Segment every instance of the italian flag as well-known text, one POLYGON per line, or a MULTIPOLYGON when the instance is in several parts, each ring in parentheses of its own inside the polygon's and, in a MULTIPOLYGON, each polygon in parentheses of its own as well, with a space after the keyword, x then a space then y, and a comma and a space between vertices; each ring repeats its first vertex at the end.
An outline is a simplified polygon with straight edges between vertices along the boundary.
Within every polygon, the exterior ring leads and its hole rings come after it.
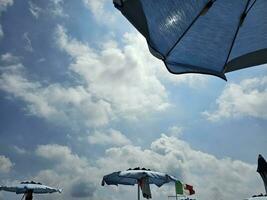
POLYGON ((183 182, 177 181, 175 183, 176 194, 183 195, 191 195, 195 194, 195 192, 193 188, 193 186, 186 184, 181 183, 183 182))

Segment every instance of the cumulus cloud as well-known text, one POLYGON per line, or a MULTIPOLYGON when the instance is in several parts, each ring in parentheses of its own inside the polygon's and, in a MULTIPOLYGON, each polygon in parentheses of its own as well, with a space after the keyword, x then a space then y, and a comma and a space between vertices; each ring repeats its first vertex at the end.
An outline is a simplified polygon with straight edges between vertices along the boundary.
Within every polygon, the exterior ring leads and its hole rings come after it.
POLYGON ((55 84, 45 85, 37 81, 30 81, 25 74, 25 68, 21 63, 9 65, 1 69, 0 78, 0 89, 10 94, 15 97, 24 101, 27 103, 27 109, 30 114, 47 119, 47 120, 58 123, 64 123, 68 122, 69 125, 74 127, 83 126, 99 126, 108 123, 111 110, 109 103, 103 100, 95 98, 89 93, 87 89, 82 86, 64 87, 59 84, 55 84))
POLYGON ((63 194, 56 198, 59 199, 73 199, 70 197, 92 197, 96 188, 97 180, 100 178, 96 169, 90 165, 88 160, 73 153, 69 147, 55 144, 51 144, 47 145, 40 145, 36 150, 36 155, 51 162, 53 167, 46 169, 41 170, 35 177, 36 180, 41 180, 46 183, 51 185, 56 186, 63 188, 63 194))
POLYGON ((69 69, 77 74, 86 82, 91 93, 100 98, 106 100, 111 103, 114 112, 118 115, 131 118, 154 111, 158 111, 163 110, 168 107, 168 100, 165 88, 156 75, 154 66, 149 63, 143 42, 136 34, 126 34, 124 37, 124 45, 121 49, 116 42, 112 41, 105 43, 100 51, 96 51, 89 46, 80 42, 75 39, 68 36, 66 31, 62 26, 58 26, 57 33, 58 43, 59 47, 70 55, 74 59, 69 69))
MULTIPOLYGON (((151 56, 147 47, 147 45, 143 36, 134 34, 133 37, 136 37, 138 41, 137 49, 139 46, 139 51, 143 53, 146 57, 146 62, 143 64, 146 66, 149 64, 155 66, 159 66, 156 71, 158 78, 166 80, 169 82, 176 85, 186 84, 192 88, 196 88, 205 87, 210 77, 204 75, 192 74, 186 74, 178 76, 169 73, 163 63, 163 62, 151 56)), ((119 11, 115 12, 110 12, 110 8, 115 9, 112 2, 108 0, 97 0, 99 1, 91 0, 83 0, 85 6, 90 10, 97 22, 106 25, 114 25, 114 23, 119 22, 118 18, 123 18, 119 11)))
POLYGON ((110 4, 112 7, 112 1, 106 0, 97 0, 99 1, 91 0, 83 0, 83 2, 86 8, 90 10, 94 17, 97 21, 98 22, 102 24, 108 25, 108 24, 116 22, 116 18, 117 16, 114 12, 110 12, 107 8, 110 4))
MULTIPOLYGON (((37 148, 36 154, 44 159, 48 160, 54 164, 47 169, 44 169, 39 172, 35 179, 48 183, 55 186, 59 185, 64 188, 63 199, 71 199, 71 197, 89 197, 92 199, 104 199, 108 197, 111 199, 132 199, 136 198, 135 188, 124 186, 114 187, 108 186, 104 187, 100 187, 100 183, 102 178, 105 174, 138 166, 168 173, 177 177, 187 183, 193 184, 196 191, 196 199, 223 199, 227 200, 236 199, 242 199, 251 196, 252 194, 259 193, 262 188, 260 187, 261 181, 256 172, 256 165, 252 165, 241 161, 228 158, 219 159, 212 155, 194 149, 186 142, 176 137, 162 134, 160 138, 156 139, 149 148, 142 149, 141 147, 130 145, 115 147, 107 149, 104 155, 93 162, 83 157, 76 155, 68 147, 59 145, 42 145, 37 148)), ((173 194, 173 185, 169 185, 161 188, 156 188, 152 187, 153 199, 158 200, 173 194)))
POLYGON ((62 26, 58 26, 56 32, 56 38, 57 44, 61 50, 67 53, 72 59, 68 72, 79 77, 80 83, 76 82, 67 87, 59 83, 47 84, 40 80, 37 81, 28 79, 26 70, 22 64, 10 54, 5 54, 1 56, 2 61, 6 67, 1 71, 0 80, 1 84, 0 89, 25 102, 29 113, 57 123, 64 123, 76 127, 82 127, 102 126, 107 124, 111 121, 119 118, 132 119, 137 119, 141 116, 144 118, 156 112, 160 112, 166 110, 170 105, 167 92, 163 82, 170 81, 167 76, 172 76, 162 65, 160 61, 151 56, 148 50, 144 39, 140 35, 125 33, 122 46, 113 40, 101 44, 98 50, 91 48, 88 44, 83 43, 68 35, 67 31, 62 26))
POLYGON ((137 166, 146 167, 153 169, 170 173, 180 178, 185 182, 193 184, 197 192, 197 198, 200 199, 241 199, 249 196, 254 192, 259 192, 259 186, 260 180, 256 178, 256 166, 245 163, 241 161, 235 160, 228 158, 219 159, 214 156, 191 148, 189 144, 173 136, 169 137, 163 134, 161 137, 152 143, 150 149, 146 149, 142 150, 140 147, 132 146, 126 146, 118 148, 111 148, 106 151, 106 156, 97 161, 100 166, 107 166, 111 171, 115 169, 126 169, 129 167, 137 166))
POLYGON ((0 173, 8 173, 11 169, 13 165, 9 158, 5 156, 1 155, 0 156, 0 173))
POLYGON ((91 183, 87 181, 81 180, 80 182, 79 180, 74 183, 73 183, 71 191, 71 195, 72 197, 81 198, 92 197, 96 189, 96 186, 91 183))
POLYGON ((173 126, 168 128, 168 132, 167 133, 172 136, 179 137, 183 134, 183 132, 184 128, 179 126, 173 126))
POLYGON ((88 137, 88 142, 91 144, 107 145, 111 145, 118 146, 130 144, 131 142, 128 138, 119 131, 112 129, 110 129, 105 132, 101 132, 97 131, 92 134, 91 133, 88 137))
POLYGON ((243 80, 239 83, 232 83, 226 86, 226 87, 220 96, 216 101, 216 104, 218 108, 214 111, 206 111, 203 113, 207 118, 208 120, 213 121, 217 121, 221 119, 228 118, 249 117, 253 117, 258 118, 267 119, 267 114, 266 110, 267 104, 267 76, 262 76, 264 77, 252 78, 243 80))
MULTIPOLYGON (((81 84, 76 84, 70 87, 63 86, 59 83, 55 83, 48 85, 39 81, 30 80, 27 76, 24 66, 19 62, 15 63, 5 64, 6 67, 1 71, 0 80, 1 84, 0 89, 5 91, 17 98, 23 100, 27 105, 27 109, 29 113, 55 122, 62 122, 77 126, 101 126, 109 123, 110 120, 120 117, 131 119, 137 119, 139 115, 144 117, 154 112, 158 112, 166 109, 169 105, 166 89, 159 79, 156 74, 156 68, 151 63, 151 57, 147 61, 146 49, 142 39, 134 34, 126 34, 124 38, 124 46, 120 49, 117 43, 113 41, 103 44, 101 50, 97 51, 67 35, 66 31, 62 26, 58 26, 56 34, 59 47, 71 56, 73 60, 69 67, 70 72, 79 76, 81 84)), ((12 55, 6 54, 2 56, 2 61, 12 60, 12 55)))

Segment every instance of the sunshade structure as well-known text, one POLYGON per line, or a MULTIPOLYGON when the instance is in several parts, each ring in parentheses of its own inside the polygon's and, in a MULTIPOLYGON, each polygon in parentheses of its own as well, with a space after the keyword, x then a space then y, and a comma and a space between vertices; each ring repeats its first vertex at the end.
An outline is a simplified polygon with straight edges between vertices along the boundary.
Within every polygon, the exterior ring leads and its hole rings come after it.
POLYGON ((62 190, 54 188, 38 183, 31 181, 30 182, 26 181, 27 182, 22 182, 19 184, 12 186, 0 186, 0 191, 2 190, 4 191, 13 192, 17 194, 24 194, 26 200, 30 200, 32 199, 32 195, 33 193, 40 194, 53 193, 57 192, 61 193, 62 191, 62 190))
POLYGON ((263 180, 265 188, 266 194, 267 196, 267 163, 263 157, 261 156, 263 155, 259 155, 258 160, 258 166, 257 171, 261 176, 263 180))
POLYGON ((136 28, 146 39, 151 53, 156 57, 163 60, 168 70, 173 74, 194 73, 211 74, 222 78, 226 80, 225 73, 237 70, 244 68, 267 63, 267 0, 113 0, 114 4, 121 12, 136 28))
POLYGON ((154 184, 159 187, 166 183, 173 182, 177 181, 178 180, 174 177, 164 173, 149 170, 144 168, 140 169, 141 168, 136 168, 134 169, 129 169, 125 171, 122 171, 114 172, 103 177, 102 183, 103 187, 105 184, 110 185, 138 185, 138 200, 140 200, 140 187, 141 187, 143 194, 144 198, 151 198, 151 195, 149 186, 150 184, 154 184))

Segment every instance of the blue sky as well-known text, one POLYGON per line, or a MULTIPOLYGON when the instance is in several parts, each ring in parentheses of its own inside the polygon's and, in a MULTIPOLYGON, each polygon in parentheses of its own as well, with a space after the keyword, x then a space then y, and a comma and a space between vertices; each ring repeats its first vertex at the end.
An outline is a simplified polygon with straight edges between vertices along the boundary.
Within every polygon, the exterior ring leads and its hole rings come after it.
MULTIPOLYGON (((163 63, 150 55, 144 39, 113 6, 111 1, 105 0, 96 1, 92 0, 68 1, 58 0, 36 1, 2 0, 0 4, 0 133, 0 184, 10 184, 25 180, 35 180, 64 190, 63 194, 52 196, 57 199, 126 199, 136 199, 135 187, 100 187, 101 177, 110 172, 137 166, 146 167, 170 173, 195 186, 198 199, 216 198, 221 199, 245 198, 263 190, 263 186, 256 172, 256 160, 259 153, 267 155, 266 141, 267 115, 267 66, 263 65, 227 74, 228 83, 216 77, 204 75, 173 75, 168 72, 163 63)), ((153 199, 167 198, 173 191, 173 186, 169 185, 160 189, 153 188, 153 199)), ((0 199, 17 199, 17 195, 0 192, 0 199)), ((52 197, 43 195, 38 199, 49 199, 52 197)))

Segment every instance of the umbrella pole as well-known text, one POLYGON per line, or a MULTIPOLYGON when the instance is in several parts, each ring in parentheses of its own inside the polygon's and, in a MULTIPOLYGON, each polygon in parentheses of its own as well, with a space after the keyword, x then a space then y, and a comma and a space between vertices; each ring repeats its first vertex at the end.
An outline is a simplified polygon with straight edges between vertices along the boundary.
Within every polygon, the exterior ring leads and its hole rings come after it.
POLYGON ((138 200, 140 200, 140 185, 138 184, 137 183, 138 187, 138 200))
POLYGON ((24 194, 21 199, 22 200, 24 199, 25 193, 24 194))

